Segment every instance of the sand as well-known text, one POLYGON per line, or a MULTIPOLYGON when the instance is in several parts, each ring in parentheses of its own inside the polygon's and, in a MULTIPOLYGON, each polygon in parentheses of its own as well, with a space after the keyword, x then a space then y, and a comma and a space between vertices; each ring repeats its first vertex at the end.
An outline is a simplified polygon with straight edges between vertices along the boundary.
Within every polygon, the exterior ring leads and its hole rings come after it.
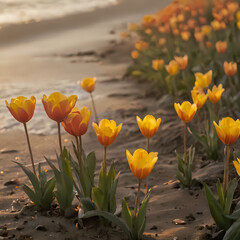
MULTIPOLYGON (((211 227, 213 223, 206 201, 204 192, 199 181, 206 181, 211 185, 215 185, 216 177, 222 177, 222 163, 214 164, 210 161, 204 161, 204 154, 199 147, 196 160, 197 166, 194 176, 197 180, 194 188, 190 190, 180 187, 175 175, 177 166, 177 162, 174 150, 182 151, 183 140, 182 136, 183 126, 173 108, 174 100, 168 96, 154 96, 152 86, 148 83, 137 82, 129 78, 122 78, 128 65, 131 63, 130 52, 133 46, 132 40, 121 39, 118 34, 126 29, 127 23, 140 21, 143 15, 155 12, 171 1, 145 0, 122 1, 117 5, 87 13, 78 14, 58 19, 23 25, 10 26, 0 30, 0 81, 4 86, 5 91, 1 97, 1 117, 7 123, 11 117, 3 103, 4 97, 8 99, 15 96, 12 92, 30 95, 35 94, 39 97, 37 103, 40 113, 36 114, 29 124, 30 128, 30 135, 35 163, 41 162, 51 176, 52 172, 45 161, 44 156, 49 157, 53 162, 58 145, 55 123, 48 118, 41 107, 41 94, 60 90, 67 94, 78 93, 79 99, 76 106, 81 107, 85 105, 91 108, 91 104, 88 94, 83 92, 75 83, 85 77, 94 76, 98 78, 94 95, 99 118, 114 119, 118 124, 122 122, 123 127, 115 142, 109 148, 107 157, 108 167, 113 160, 117 171, 121 171, 117 193, 118 207, 120 204, 124 196, 132 208, 136 194, 137 180, 130 171, 125 154, 127 148, 132 153, 136 148, 146 148, 146 140, 142 137, 136 122, 136 115, 143 117, 148 114, 162 118, 162 124, 157 134, 151 139, 150 150, 159 152, 159 158, 149 179, 152 192, 147 211, 147 223, 144 235, 146 239, 178 240, 189 239, 208 239, 211 233, 211 227), (93 55, 77 56, 79 52, 91 51, 95 51, 93 55), (184 220, 185 225, 177 225, 173 223, 174 219, 184 220)), ((32 206, 19 213, 22 207, 29 204, 29 200, 22 190, 22 185, 28 182, 22 171, 12 161, 18 161, 30 167, 30 160, 22 124, 18 124, 0 134, 0 192, 0 235, 5 231, 3 225, 7 230, 8 237, 14 235, 13 239, 56 239, 124 239, 123 234, 117 229, 105 229, 92 220, 85 222, 85 229, 77 229, 74 222, 76 218, 67 219, 56 215, 50 217, 46 214, 37 213, 32 206), (44 225, 47 231, 35 230, 38 225, 44 225)), ((95 151, 97 156, 97 166, 98 174, 103 155, 103 148, 99 143, 90 124, 88 133, 83 137, 83 147, 86 152, 95 151)), ((71 142, 73 138, 62 131, 62 137, 65 146, 71 149, 71 142)), ((188 146, 194 141, 188 135, 188 146)), ((145 187, 143 183, 141 198, 145 187)))

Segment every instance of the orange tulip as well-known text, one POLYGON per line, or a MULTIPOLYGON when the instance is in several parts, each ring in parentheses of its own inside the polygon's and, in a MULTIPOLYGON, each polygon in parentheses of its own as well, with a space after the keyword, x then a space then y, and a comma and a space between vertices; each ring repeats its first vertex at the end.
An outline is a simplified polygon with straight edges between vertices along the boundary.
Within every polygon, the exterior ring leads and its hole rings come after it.
POLYGON ((179 57, 175 56, 174 58, 177 64, 179 69, 183 70, 187 67, 188 63, 188 55, 184 55, 184 57, 179 57))
POLYGON ((164 60, 162 59, 156 59, 152 61, 152 68, 157 71, 163 68, 164 62, 164 60))
POLYGON ((222 53, 224 53, 227 49, 227 42, 225 41, 218 41, 216 44, 216 48, 217 52, 222 53))
POLYGON ((25 97, 23 96, 19 96, 16 98, 12 98, 10 104, 6 101, 5 102, 8 109, 14 118, 18 121, 22 123, 25 123, 29 121, 32 117, 34 113, 36 101, 35 97, 33 95, 29 100, 25 97))
POLYGON ((186 123, 191 121, 196 113, 197 109, 197 105, 195 104, 191 104, 190 102, 186 101, 184 101, 181 105, 178 103, 174 103, 174 107, 180 119, 186 123))
POLYGON ((226 117, 219 121, 219 123, 218 125, 215 121, 213 122, 217 132, 219 139, 226 145, 230 145, 234 143, 238 138, 240 133, 240 121, 238 120, 234 121, 232 118, 228 117, 226 117))
POLYGON ((139 117, 138 116, 136 117, 139 128, 143 136, 149 138, 153 137, 156 133, 159 128, 159 127, 161 123, 161 118, 159 118, 156 120, 154 116, 150 115, 146 115, 143 120, 139 117))
POLYGON ((150 152, 149 154, 143 149, 137 149, 132 156, 128 150, 126 150, 126 154, 130 168, 134 176, 138 178, 138 179, 142 179, 148 176, 151 172, 155 164, 158 159, 158 153, 156 152, 150 152))
POLYGON ((211 27, 209 25, 205 25, 201 27, 201 31, 204 36, 208 36, 209 35, 211 31, 211 27))
POLYGON ((131 56, 133 59, 137 59, 139 56, 139 55, 138 51, 133 51, 131 52, 131 56))
POLYGON ((222 84, 219 84, 217 88, 215 84, 212 89, 213 90, 208 89, 208 92, 209 100, 214 104, 218 102, 220 100, 221 96, 225 89, 223 87, 222 89, 222 84))
POLYGON ((202 108, 206 101, 208 97, 208 95, 203 93, 199 94, 197 91, 193 90, 191 92, 193 103, 195 103, 196 104, 198 109, 202 108))
POLYGON ((142 51, 146 50, 149 46, 148 42, 142 41, 143 40, 139 41, 135 44, 136 49, 140 51, 142 51))
POLYGON ((215 20, 214 19, 211 23, 212 28, 217 31, 218 30, 222 29, 221 28, 221 23, 219 21, 215 20))
POLYGON ((172 76, 173 76, 179 73, 179 68, 177 62, 175 60, 171 60, 173 61, 170 61, 168 65, 165 65, 166 71, 172 76))
POLYGON ((224 71, 227 76, 232 76, 236 74, 237 70, 237 63, 235 62, 229 62, 225 61, 224 64, 224 71))
POLYGON ((212 78, 212 70, 209 71, 205 74, 199 73, 195 73, 195 79, 196 77, 195 86, 198 87, 205 88, 209 86, 211 84, 212 78))
POLYGON ((66 131, 67 132, 71 135, 74 136, 81 136, 85 134, 87 132, 90 118, 91 114, 90 110, 86 107, 84 107, 80 110, 76 107, 72 109, 72 110, 64 120, 62 123, 62 125, 66 131))
POLYGON ((55 93, 50 94, 48 98, 47 99, 46 95, 43 95, 42 101, 45 111, 50 119, 51 119, 57 122, 62 122, 64 119, 71 111, 74 107, 76 103, 77 99, 77 97, 76 95, 72 95, 67 98, 66 96, 58 92, 53 92, 55 93))
POLYGON ((81 85, 82 89, 83 89, 88 92, 90 93, 94 91, 96 79, 96 77, 92 78, 84 78, 86 79, 82 80, 81 85))
POLYGON ((240 159, 238 158, 236 158, 238 159, 233 161, 234 165, 235 168, 239 176, 240 176, 240 159))
POLYGON ((183 31, 185 32, 181 32, 181 36, 184 41, 188 41, 190 38, 190 32, 188 31, 183 31))
POLYGON ((95 123, 94 124, 94 121, 92 125, 95 131, 99 141, 105 147, 113 143, 115 139, 119 133, 122 127, 122 123, 117 126, 116 127, 116 123, 114 120, 110 120, 104 119, 100 121, 99 126, 95 123))
POLYGON ((160 38, 158 42, 159 44, 159 46, 163 46, 166 42, 166 39, 164 38, 160 38))
POLYGON ((212 43, 210 41, 206 41, 205 44, 207 48, 208 48, 212 47, 212 43))
POLYGON ((197 42, 202 42, 203 40, 204 34, 203 36, 202 32, 196 32, 195 31, 194 36, 197 42))
POLYGON ((145 15, 142 19, 142 25, 145 26, 150 26, 154 25, 154 24, 156 20, 154 16, 152 15, 145 15))

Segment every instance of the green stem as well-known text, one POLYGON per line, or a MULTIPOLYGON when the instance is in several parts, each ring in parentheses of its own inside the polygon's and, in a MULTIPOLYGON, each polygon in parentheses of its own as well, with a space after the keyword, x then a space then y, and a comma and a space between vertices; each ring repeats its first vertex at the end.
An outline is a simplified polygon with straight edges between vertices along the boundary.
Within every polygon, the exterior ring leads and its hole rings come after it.
POLYGON ((224 171, 223 186, 224 192, 225 194, 228 188, 228 184, 229 172, 229 146, 227 145, 225 145, 224 153, 225 155, 224 167, 224 171))
MULTIPOLYGON (((146 181, 146 195, 148 192, 148 184, 149 180, 148 177, 150 176, 147 176, 146 181)), ((147 138, 147 151, 149 155, 149 148, 150 138, 147 138)))
POLYGON ((137 208, 139 204, 140 196, 140 188, 142 180, 143 179, 137 179, 139 180, 138 185, 138 189, 135 203, 134 212, 134 217, 136 217, 137 212, 137 208))
POLYGON ((187 138, 186 140, 187 136, 187 124, 188 123, 184 122, 184 160, 186 164, 187 162, 187 142, 186 144, 187 138))
POLYGON ((98 125, 98 119, 96 110, 95 103, 93 98, 92 93, 90 93, 92 104, 95 116, 95 120, 98 125))
POLYGON ((58 128, 58 134, 59 144, 60 150, 60 154, 62 154, 62 150, 63 152, 62 147, 61 136, 60 123, 61 122, 57 122, 58 128))
POLYGON ((23 123, 24 127, 27 140, 27 142, 29 150, 31 161, 34 174, 36 175, 35 167, 34 163, 33 156, 30 143, 28 132, 26 124, 27 123, 23 123))
POLYGON ((80 172, 81 169, 81 154, 80 150, 79 141, 77 136, 75 136, 77 148, 78 153, 78 157, 79 171, 80 174, 81 170, 80 172))
POLYGON ((103 167, 106 174, 107 170, 106 167, 107 169, 106 162, 106 158, 107 150, 107 146, 104 146, 104 158, 103 167))

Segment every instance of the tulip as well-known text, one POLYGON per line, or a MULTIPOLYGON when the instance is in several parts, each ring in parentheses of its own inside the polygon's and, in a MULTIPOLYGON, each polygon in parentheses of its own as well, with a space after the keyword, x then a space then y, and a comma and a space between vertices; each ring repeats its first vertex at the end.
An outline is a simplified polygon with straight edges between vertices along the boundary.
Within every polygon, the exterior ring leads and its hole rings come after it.
POLYGON ((166 42, 166 39, 164 38, 160 38, 158 42, 159 44, 159 46, 163 46, 166 42))
POLYGON ((184 55, 183 57, 179 57, 175 56, 174 58, 177 64, 179 69, 183 70, 187 67, 188 63, 188 55, 184 55))
POLYGON ((84 135, 87 132, 90 118, 91 114, 90 110, 86 107, 84 107, 80 110, 76 107, 72 109, 72 110, 64 120, 62 123, 62 125, 66 131, 67 132, 71 135, 76 137, 84 135))
POLYGON ((51 119, 57 122, 58 127, 58 131, 59 143, 61 154, 62 152, 61 134, 60 131, 60 124, 71 111, 74 107, 76 103, 77 99, 77 95, 72 95, 67 98, 66 96, 58 92, 55 92, 50 94, 48 98, 47 98, 45 94, 43 96, 42 101, 45 111, 50 119, 51 119))
MULTIPOLYGON (((92 78, 88 78, 84 79, 81 83, 81 87, 86 91, 89 92, 91 100, 94 113, 95 117, 95 120, 98 124, 98 120, 96 108, 92 93, 93 92, 95 87, 96 77, 92 78)), ((139 52, 135 51, 134 52, 132 55, 133 59, 135 57, 137 58, 138 57, 138 53, 139 52)))
POLYGON ((143 149, 137 149, 132 156, 128 150, 126 150, 126 154, 130 168, 133 174, 133 175, 137 177, 139 181, 138 184, 138 190, 136 199, 135 203, 134 212, 134 216, 136 216, 137 209, 138 203, 139 205, 140 193, 140 188, 142 179, 148 176, 152 170, 155 164, 158 159, 158 154, 157 152, 153 152, 149 153, 143 149))
POLYGON ((142 41, 138 41, 135 45, 136 49, 140 51, 144 51, 145 50, 149 47, 149 43, 141 40, 142 41))
POLYGON ((174 107, 179 117, 184 123, 184 158, 186 163, 187 161, 187 147, 186 143, 187 127, 187 123, 191 121, 196 113, 197 109, 197 105, 195 104, 191 104, 190 102, 186 101, 184 101, 181 105, 178 103, 174 103, 174 107))
POLYGON ((211 31, 211 27, 209 25, 205 25, 201 27, 201 31, 204 36, 208 36, 209 35, 211 31))
POLYGON ((18 96, 17 98, 12 98, 10 104, 6 101, 5 102, 8 109, 14 118, 18 121, 22 123, 23 123, 27 140, 31 161, 34 174, 36 175, 36 174, 33 157, 30 142, 27 127, 26 123, 31 119, 34 113, 36 102, 36 100, 34 96, 30 97, 29 101, 26 97, 22 96, 18 96))
POLYGON ((138 29, 138 25, 135 23, 129 23, 128 28, 128 30, 132 31, 136 31, 138 29))
POLYGON ((223 184, 224 192, 225 194, 228 188, 229 165, 229 145, 233 144, 238 138, 240 133, 240 121, 238 120, 234 121, 232 118, 228 117, 227 117, 218 122, 220 123, 218 125, 215 121, 213 122, 216 129, 217 134, 219 138, 225 145, 224 153, 225 153, 224 169, 224 173, 223 184))
POLYGON ((146 115, 143 120, 139 117, 138 116, 136 117, 139 128, 141 132, 144 137, 149 138, 153 137, 156 133, 159 127, 161 122, 161 118, 158 118, 156 121, 155 117, 151 115, 146 115))
POLYGON ((196 77, 195 86, 198 87, 205 88, 209 86, 211 84, 212 78, 212 70, 209 71, 205 74, 199 73, 195 73, 195 79, 196 77))
POLYGON ((139 55, 138 51, 135 50, 131 52, 131 56, 133 59, 137 59, 139 56, 139 55))
POLYGON ((147 35, 151 35, 153 33, 152 29, 148 28, 145 30, 145 32, 147 35))
POLYGON ((222 84, 219 84, 217 88, 215 84, 212 89, 213 90, 208 89, 208 96, 210 101, 214 104, 218 102, 220 100, 221 96, 225 89, 223 87, 222 89, 222 84))
POLYGON ((83 89, 88 92, 90 93, 94 91, 96 79, 96 77, 92 78, 84 78, 86 79, 82 80, 81 85, 82 89, 83 89))
POLYGON ((211 23, 212 28, 216 31, 221 29, 221 23, 219 21, 215 20, 214 19, 211 23))
POLYGON ((102 119, 99 123, 99 125, 93 122, 92 125, 95 131, 99 141, 104 147, 104 161, 103 166, 106 171, 106 150, 107 146, 111 145, 114 141, 119 133, 122 127, 122 123, 117 126, 115 121, 114 120, 102 119))
POLYGON ((196 32, 195 31, 194 36, 197 42, 202 42, 203 40, 204 34, 203 36, 202 32, 196 32))
POLYGON ((164 62, 164 60, 162 59, 156 59, 152 61, 152 68, 157 71, 163 68, 164 62))
POLYGON ((216 44, 216 48, 217 52, 222 53, 224 53, 227 49, 227 42, 225 41, 218 41, 216 44))
POLYGON ((179 73, 179 68, 177 62, 175 60, 171 60, 173 61, 170 61, 168 65, 165 65, 165 67, 168 73, 172 76, 173 76, 179 73))
POLYGON ((153 15, 145 15, 142 19, 142 25, 145 26, 151 26, 155 23, 156 19, 153 15))
POLYGON ((62 123, 63 128, 64 126, 65 131, 69 133, 70 135, 75 136, 76 140, 77 149, 78 153, 79 169, 81 168, 81 164, 82 146, 82 140, 81 136, 85 134, 87 132, 90 118, 91 114, 90 110, 86 107, 84 107, 80 110, 76 107, 72 109, 72 110, 64 120, 62 123))
POLYGON ((235 75, 237 71, 237 63, 235 62, 229 62, 225 61, 224 64, 224 71, 226 75, 230 77, 231 76, 235 75))
POLYGON ((207 48, 208 48, 212 47, 212 43, 210 41, 206 41, 205 44, 207 48))
POLYGON ((240 176, 240 159, 238 158, 236 158, 238 159, 233 161, 234 165, 235 168, 239 176, 240 176))
POLYGON ((188 41, 190 39, 190 35, 191 36, 189 31, 183 31, 185 32, 181 32, 181 36, 184 41, 188 41))
POLYGON ((197 91, 193 90, 191 92, 193 103, 195 103, 197 105, 197 109, 198 109, 202 108, 206 101, 208 97, 208 94, 202 93, 199 94, 197 91))

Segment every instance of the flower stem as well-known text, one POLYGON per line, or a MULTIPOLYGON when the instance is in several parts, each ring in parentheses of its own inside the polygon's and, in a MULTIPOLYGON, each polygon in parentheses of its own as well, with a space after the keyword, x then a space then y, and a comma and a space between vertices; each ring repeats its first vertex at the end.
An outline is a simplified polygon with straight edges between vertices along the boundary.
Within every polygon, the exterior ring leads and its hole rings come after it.
POLYGON ((95 116, 95 120, 98 125, 98 119, 96 110, 95 103, 91 92, 90 94, 91 98, 94 112, 95 116))
POLYGON ((24 127, 27 140, 27 142, 29 150, 31 161, 34 174, 36 175, 36 173, 34 163, 33 156, 30 143, 28 132, 26 123, 23 123, 24 127))
MULTIPOLYGON (((149 154, 149 146, 150 138, 147 138, 147 151, 149 154)), ((148 177, 147 175, 146 184, 146 195, 148 192, 148 177)))
POLYGON ((78 160, 79 170, 79 174, 81 171, 81 153, 79 143, 78 137, 76 136, 75 136, 77 148, 78 154, 78 160))
POLYGON ((134 217, 136 217, 137 212, 137 208, 139 204, 140 196, 140 188, 142 180, 143 179, 137 179, 139 180, 138 185, 138 190, 135 203, 134 212, 134 217))
POLYGON ((185 121, 184 124, 184 160, 186 164, 187 162, 187 142, 186 144, 187 138, 186 140, 187 134, 187 125, 185 121))
POLYGON ((60 150, 60 154, 62 154, 62 150, 63 152, 62 147, 61 136, 60 123, 61 122, 57 122, 58 128, 58 132, 59 144, 60 150))
POLYGON ((223 184, 224 192, 225 194, 228 188, 228 184, 229 170, 229 146, 227 145, 225 145, 224 153, 225 157, 224 168, 224 173, 223 184))
POLYGON ((107 168, 106 165, 106 158, 107 150, 107 146, 104 146, 104 159, 103 166, 105 173, 107 172, 106 169, 107 168))

